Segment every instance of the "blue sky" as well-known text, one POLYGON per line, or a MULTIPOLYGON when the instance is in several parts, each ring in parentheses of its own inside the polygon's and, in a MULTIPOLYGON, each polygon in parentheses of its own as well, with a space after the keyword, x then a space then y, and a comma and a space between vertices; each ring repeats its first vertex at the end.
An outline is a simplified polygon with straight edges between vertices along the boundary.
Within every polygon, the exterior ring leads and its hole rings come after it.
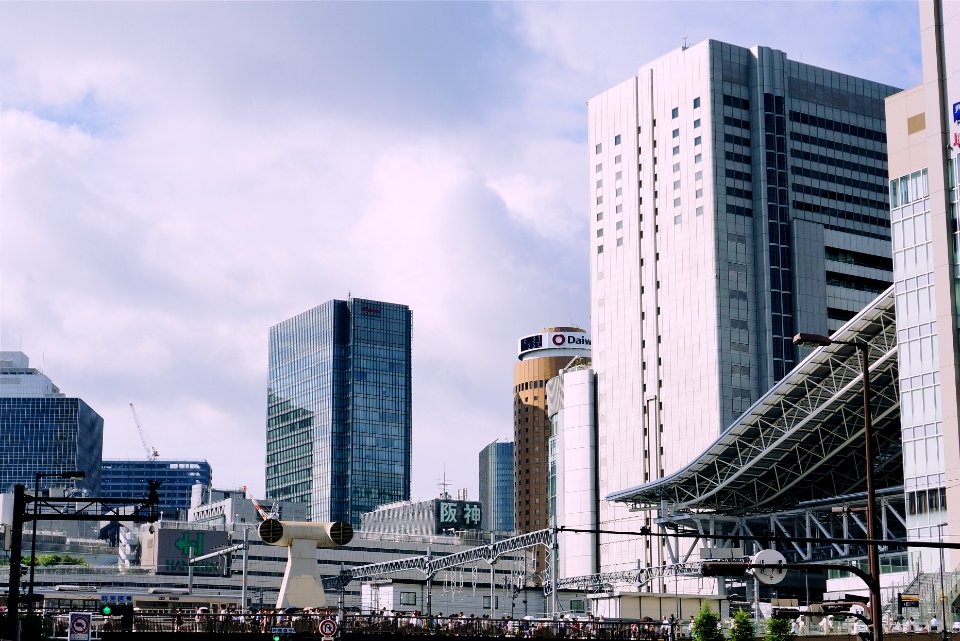
POLYGON ((85 398, 105 419, 105 457, 138 457, 143 454, 127 404, 134 401, 146 430, 163 458, 207 457, 219 486, 245 485, 262 495, 267 333, 269 326, 331 298, 353 295, 409 304, 414 314, 414 497, 432 497, 444 466, 454 487, 477 493, 477 452, 495 438, 512 438, 510 387, 518 337, 549 325, 588 325, 585 100, 633 74, 640 65, 681 45, 709 38, 782 49, 795 59, 903 87, 919 82, 918 12, 916 2, 710 2, 570 3, 0 3, 0 348, 26 351, 69 394, 85 398))

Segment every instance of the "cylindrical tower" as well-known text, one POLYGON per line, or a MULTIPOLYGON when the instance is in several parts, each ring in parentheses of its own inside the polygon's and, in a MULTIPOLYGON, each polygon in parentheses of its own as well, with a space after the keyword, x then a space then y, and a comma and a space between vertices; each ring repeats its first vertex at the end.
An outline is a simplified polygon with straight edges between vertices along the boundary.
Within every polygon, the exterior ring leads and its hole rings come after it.
POLYGON ((590 360, 590 337, 585 330, 575 327, 553 327, 520 339, 518 354, 519 361, 514 368, 514 397, 515 527, 518 532, 528 532, 549 527, 548 486, 548 445, 552 432, 547 409, 546 387, 547 381, 557 375, 560 370, 577 358, 590 360))

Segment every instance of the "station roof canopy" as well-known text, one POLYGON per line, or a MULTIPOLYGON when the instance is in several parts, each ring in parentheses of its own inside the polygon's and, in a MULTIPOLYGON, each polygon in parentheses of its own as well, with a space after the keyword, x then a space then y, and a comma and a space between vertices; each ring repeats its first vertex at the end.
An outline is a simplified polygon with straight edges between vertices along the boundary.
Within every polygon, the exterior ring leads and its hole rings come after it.
MULTIPOLYGON (((607 500, 625 503, 643 509, 666 507, 671 511, 701 511, 735 515, 745 515, 781 511, 807 501, 852 494, 865 491, 865 451, 861 368, 857 347, 836 343, 815 349, 786 376, 739 417, 706 451, 685 467, 660 480, 609 494, 607 500)), ((874 486, 879 489, 902 485, 902 465, 894 294, 892 286, 830 337, 833 341, 867 342, 870 377, 870 402, 875 447, 874 486)))

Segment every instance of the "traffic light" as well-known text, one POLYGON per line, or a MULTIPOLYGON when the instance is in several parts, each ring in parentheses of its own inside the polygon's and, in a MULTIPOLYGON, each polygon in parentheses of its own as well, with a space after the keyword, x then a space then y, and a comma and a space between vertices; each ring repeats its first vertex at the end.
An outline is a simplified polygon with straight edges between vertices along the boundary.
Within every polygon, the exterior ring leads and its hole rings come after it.
POLYGON ((113 609, 111 605, 107 604, 103 604, 100 609, 100 613, 105 616, 108 616, 112 614, 113 609))

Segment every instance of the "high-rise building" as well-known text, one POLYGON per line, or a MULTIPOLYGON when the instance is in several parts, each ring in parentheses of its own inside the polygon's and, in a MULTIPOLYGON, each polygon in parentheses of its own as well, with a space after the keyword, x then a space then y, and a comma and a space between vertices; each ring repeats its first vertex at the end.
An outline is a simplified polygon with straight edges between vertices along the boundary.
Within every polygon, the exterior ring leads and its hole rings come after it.
POLYGON ((546 383, 575 358, 590 359, 590 337, 584 330, 574 327, 553 327, 520 339, 518 353, 519 362, 514 367, 514 455, 515 492, 514 499, 515 518, 513 527, 520 532, 528 532, 549 527, 548 490, 548 449, 551 427, 547 411, 546 383))
POLYGON ((599 526, 598 518, 596 424, 596 377, 592 368, 585 364, 575 364, 562 370, 547 383, 548 410, 552 426, 549 457, 550 473, 549 480, 550 514, 558 526, 587 531, 579 532, 563 532, 559 534, 558 576, 564 578, 594 574, 599 571, 598 538, 594 532, 599 526))
POLYGON ((481 529, 502 532, 513 532, 514 525, 514 443, 494 441, 482 449, 479 455, 479 498, 483 508, 481 529))
MULTIPOLYGON (((790 338, 796 331, 829 334, 891 284, 892 278, 883 102, 893 87, 790 60, 784 52, 764 47, 744 48, 712 40, 676 50, 640 68, 637 74, 588 102, 591 313, 598 401, 599 496, 664 477, 692 460, 798 360, 790 338)), ((604 536, 600 545, 603 571, 661 563, 657 543, 604 536)), ((601 503, 601 528, 629 530, 649 525, 648 516, 605 502, 601 503)))
MULTIPOLYGON (((942 0, 920 1, 922 84, 888 98, 886 103, 898 353, 900 402, 907 536, 913 540, 959 540, 960 519, 951 518, 946 506, 960 507, 960 485, 956 482, 960 461, 960 422, 958 418, 958 309, 957 278, 960 273, 960 229, 957 212, 960 136, 960 5, 942 0)), ((938 567, 942 561, 936 549, 914 549, 911 555, 911 572, 938 567)), ((958 566, 957 550, 945 550, 948 570, 958 566)))
POLYGON ((361 515, 383 504, 410 499, 412 418, 411 405, 411 312, 407 306, 357 298, 329 301, 270 328, 267 424, 266 487, 267 498, 306 503, 311 521, 346 521, 359 528, 361 515))
POLYGON ((10 492, 14 484, 24 484, 32 491, 37 473, 48 475, 76 471, 85 472, 83 479, 41 478, 41 488, 75 488, 84 490, 91 496, 100 492, 100 470, 102 457, 103 419, 81 399, 67 396, 45 375, 29 365, 29 359, 23 352, 0 352, 0 491, 10 492))
POLYGON ((155 480, 161 483, 159 490, 160 510, 164 518, 174 520, 179 517, 181 509, 186 519, 186 511, 190 508, 192 491, 194 484, 211 485, 212 473, 210 464, 204 460, 104 460, 101 469, 101 492, 103 496, 127 498, 141 498, 147 495, 147 480, 155 480))

